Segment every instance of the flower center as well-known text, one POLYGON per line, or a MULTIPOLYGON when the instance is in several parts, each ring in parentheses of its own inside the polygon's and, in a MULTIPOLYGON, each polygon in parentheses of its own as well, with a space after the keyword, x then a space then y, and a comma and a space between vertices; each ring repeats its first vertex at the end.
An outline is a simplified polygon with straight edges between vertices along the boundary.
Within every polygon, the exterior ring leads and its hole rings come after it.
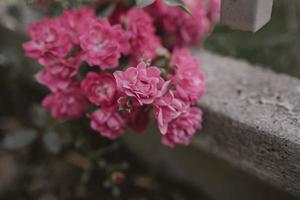
POLYGON ((93 42, 94 45, 93 46, 94 51, 98 52, 102 49, 104 44, 103 45, 103 40, 99 37, 97 37, 93 42))
POLYGON ((112 94, 112 88, 109 86, 111 85, 105 84, 103 85, 102 85, 98 87, 98 91, 97 92, 99 97, 102 98, 106 98, 111 96, 112 94))

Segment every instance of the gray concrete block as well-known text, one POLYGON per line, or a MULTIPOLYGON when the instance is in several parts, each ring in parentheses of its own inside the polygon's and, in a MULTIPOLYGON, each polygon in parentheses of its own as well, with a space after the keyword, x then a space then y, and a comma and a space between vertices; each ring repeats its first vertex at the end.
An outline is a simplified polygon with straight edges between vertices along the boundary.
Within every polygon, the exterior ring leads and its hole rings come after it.
POLYGON ((160 146, 159 134, 152 127, 145 136, 127 135, 127 141, 133 150, 150 163, 162 169, 162 171, 200 188, 216 199, 293 199, 292 196, 278 192, 278 190, 283 190, 292 195, 300 197, 300 81, 287 75, 277 74, 272 71, 253 66, 245 62, 212 54, 213 53, 195 51, 207 78, 207 94, 201 101, 200 105, 204 110, 204 130, 197 135, 189 147, 177 147, 171 150, 160 146), (203 152, 214 155, 228 164, 219 164, 223 161, 214 161, 214 159, 207 159, 203 152), (262 181, 279 189, 273 191, 266 186, 263 186, 262 181), (239 170, 243 170, 247 175, 242 175, 239 170), (231 170, 231 166, 238 170, 231 170), (256 177, 256 181, 250 177, 256 177))
POLYGON ((300 81, 287 75, 277 74, 271 71, 250 65, 245 62, 218 56, 206 52, 197 54, 202 64, 207 77, 207 82, 208 88, 206 97, 202 100, 201 105, 207 112, 205 133, 196 138, 195 143, 200 146, 230 161, 240 167, 278 187, 300 196, 300 81))
POLYGON ((221 24, 227 25, 232 28, 242 30, 255 32, 261 28, 270 20, 272 11, 273 0, 222 0, 221 5, 221 24))

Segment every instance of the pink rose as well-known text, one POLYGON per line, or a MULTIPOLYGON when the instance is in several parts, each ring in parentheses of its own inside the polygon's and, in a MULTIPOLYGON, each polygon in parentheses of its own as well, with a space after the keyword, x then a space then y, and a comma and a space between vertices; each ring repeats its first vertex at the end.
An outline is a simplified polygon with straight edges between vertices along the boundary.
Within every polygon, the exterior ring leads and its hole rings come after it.
POLYGON ((171 64, 175 69, 175 75, 171 77, 172 83, 176 89, 176 96, 181 99, 188 102, 192 103, 196 103, 199 98, 204 95, 205 91, 205 84, 204 75, 201 71, 197 59, 195 59, 187 49, 175 49, 172 57, 171 64))
POLYGON ((141 58, 152 59, 156 58, 156 51, 159 46, 160 48, 160 43, 159 39, 155 34, 155 28, 153 25, 151 17, 144 11, 141 9, 133 8, 129 10, 129 11, 125 17, 126 27, 127 31, 131 34, 130 45, 131 43, 132 55, 136 62, 137 61, 141 58))
POLYGON ((79 45, 79 38, 82 34, 86 32, 86 28, 89 27, 90 23, 93 23, 96 19, 96 15, 93 8, 88 6, 84 6, 78 10, 65 10, 63 16, 63 22, 74 45, 79 45))
POLYGON ((162 136, 162 143, 167 146, 172 147, 174 147, 176 143, 177 144, 181 144, 188 145, 190 142, 192 137, 196 132, 197 130, 202 128, 202 111, 198 108, 192 107, 194 108, 190 108, 181 114, 181 115, 169 124, 168 130, 166 134, 162 136))
POLYGON ((91 120, 90 124, 92 129, 99 132, 102 136, 112 139, 116 139, 122 135, 124 133, 125 123, 124 119, 116 112, 114 110, 108 109, 100 109, 91 114, 90 118, 91 120))
POLYGON ((126 55, 127 54, 129 53, 131 49, 129 41, 130 35, 130 33, 123 30, 120 24, 119 24, 112 26, 113 29, 115 34, 115 38, 118 42, 120 46, 121 52, 126 55))
POLYGON ((99 106, 107 106, 113 104, 115 100, 117 92, 115 79, 111 74, 103 72, 99 73, 91 72, 89 72, 81 83, 81 87, 89 101, 99 106))
POLYGON ((117 71, 113 74, 116 80, 118 89, 125 94, 130 97, 134 97, 140 104, 140 105, 153 103, 155 99, 162 96, 166 91, 169 81, 165 82, 160 75, 160 71, 156 66, 148 67, 147 68, 146 63, 142 62, 136 67, 130 67, 124 71, 117 71))
POLYGON ((183 71, 176 73, 174 77, 172 79, 172 83, 175 85, 176 89, 176 95, 183 100, 187 101, 191 103, 196 103, 199 99, 200 97, 204 95, 205 91, 205 88, 204 75, 201 71, 197 70, 186 70, 188 71, 183 71))
POLYGON ((155 19, 155 24, 162 28, 162 33, 163 43, 168 47, 172 48, 178 46, 183 46, 189 44, 195 44, 202 40, 209 31, 211 26, 211 22, 207 15, 208 10, 207 6, 206 1, 198 0, 184 0, 185 3, 190 10, 191 11, 191 15, 187 13, 181 9, 177 7, 172 6, 168 6, 163 0, 156 0, 154 4, 150 6, 146 9, 149 14, 155 19))
POLYGON ((61 72, 63 68, 65 68, 69 67, 74 69, 77 70, 82 61, 82 55, 80 51, 75 53, 74 54, 73 56, 69 56, 64 58, 60 58, 50 53, 47 53, 38 59, 38 63, 46 68, 46 69, 51 71, 51 73, 56 74, 60 73, 64 74, 66 73, 61 72))
POLYGON ((57 119, 75 119, 81 117, 85 110, 88 104, 86 99, 80 89, 79 84, 75 83, 73 83, 73 84, 63 91, 59 91, 52 93, 45 97, 42 103, 42 105, 46 110, 50 111, 53 117, 57 119))
POLYGON ((23 48, 25 49, 27 55, 32 58, 38 58, 46 53, 50 53, 58 57, 63 58, 68 54, 72 47, 68 33, 62 25, 62 18, 54 18, 50 19, 46 18, 38 22, 31 24, 28 31, 30 36, 32 40, 23 44, 23 48))
POLYGON ((58 76, 51 74, 51 72, 45 69, 38 72, 35 77, 38 83, 39 83, 46 86, 53 92, 60 91, 65 89, 70 85, 72 81, 71 79, 67 79, 63 78, 62 77, 58 75, 58 76))
POLYGON ((174 67, 176 71, 197 70, 199 70, 200 67, 198 61, 195 57, 193 57, 191 53, 188 49, 184 48, 181 49, 177 48, 175 49, 174 49, 171 61, 171 66, 173 66, 174 67))
POLYGON ((209 19, 207 17, 207 13, 208 9, 206 5, 205 1, 197 1, 199 0, 189 1, 187 0, 185 1, 191 9, 192 15, 188 15, 185 13, 182 23, 179 28, 177 33, 179 37, 178 44, 180 46, 190 44, 196 44, 200 41, 203 40, 206 35, 209 31, 211 26, 209 19))
POLYGON ((103 70, 107 69, 114 68, 118 65, 120 56, 123 51, 128 51, 126 44, 128 36, 125 32, 121 31, 120 27, 112 27, 107 20, 102 20, 98 19, 93 22, 90 26, 86 28, 85 32, 80 38, 80 45, 83 50, 85 59, 90 66, 100 66, 103 70))
POLYGON ((181 100, 175 97, 174 93, 170 90, 165 95, 158 99, 154 102, 154 114, 156 120, 157 120, 159 131, 160 129, 161 134, 166 134, 168 129, 169 123, 176 118, 183 112, 188 108, 188 104, 187 104, 181 100))
POLYGON ((75 57, 71 57, 67 59, 61 59, 54 56, 50 54, 46 54, 43 56, 38 60, 40 64, 44 66, 45 68, 36 75, 36 78, 39 83, 45 85, 53 92, 66 89, 70 84, 73 80, 71 78, 75 76, 77 72, 77 68, 78 68, 81 61, 81 57, 79 53, 75 57))

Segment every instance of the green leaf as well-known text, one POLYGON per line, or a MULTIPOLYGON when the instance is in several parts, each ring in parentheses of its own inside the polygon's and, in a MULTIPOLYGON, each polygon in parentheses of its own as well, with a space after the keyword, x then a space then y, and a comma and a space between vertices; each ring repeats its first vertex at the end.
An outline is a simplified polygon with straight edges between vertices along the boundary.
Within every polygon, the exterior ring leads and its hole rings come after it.
POLYGON ((137 6, 142 8, 147 6, 153 3, 155 0, 136 0, 136 4, 137 6))
POLYGON ((37 133, 33 130, 19 130, 11 132, 10 132, 6 134, 5 138, 3 139, 2 146, 7 149, 10 150, 14 150, 22 148, 29 145, 30 144, 34 141, 37 135, 37 133))
POLYGON ((101 17, 107 17, 111 15, 114 11, 116 7, 116 3, 108 3, 110 4, 102 5, 96 10, 97 12, 98 13, 99 13, 101 17))
POLYGON ((51 131, 52 132, 47 132, 43 137, 43 141, 48 151, 54 154, 58 154, 61 151, 62 147, 62 142, 61 140, 56 133, 51 131))
POLYGON ((191 14, 190 10, 186 7, 185 3, 181 0, 165 0, 165 3, 171 6, 177 6, 184 10, 186 12, 190 14, 191 14))
POLYGON ((29 112, 31 121, 37 126, 41 128, 45 126, 46 126, 47 121, 48 119, 48 115, 44 109, 39 105, 35 104, 33 104, 30 108, 29 112))

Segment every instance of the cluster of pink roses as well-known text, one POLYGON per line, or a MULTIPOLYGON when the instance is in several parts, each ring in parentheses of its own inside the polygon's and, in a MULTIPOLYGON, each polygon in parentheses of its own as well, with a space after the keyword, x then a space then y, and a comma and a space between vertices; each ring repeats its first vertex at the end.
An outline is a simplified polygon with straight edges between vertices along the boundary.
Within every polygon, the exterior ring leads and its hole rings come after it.
POLYGON ((199 67, 197 60, 182 46, 197 42, 202 39, 209 30, 213 22, 217 19, 219 0, 212 0, 208 1, 200 0, 189 1, 188 5, 191 10, 192 16, 177 8, 168 6, 161 0, 156 0, 155 3, 143 9, 133 7, 127 8, 120 1, 112 14, 107 18, 98 18, 91 7, 83 7, 79 10, 67 10, 60 16, 53 18, 46 18, 30 25, 29 30, 31 41, 26 42, 23 46, 28 56, 37 60, 44 67, 36 76, 38 82, 48 87, 52 91, 42 102, 43 107, 49 111, 55 119, 75 119, 86 115, 90 120, 91 128, 108 138, 115 139, 119 137, 124 133, 126 126, 137 132, 142 132, 147 126, 151 109, 163 139, 163 144, 171 147, 177 144, 188 144, 197 129, 201 129, 202 119, 202 111, 195 106, 198 100, 205 92, 204 76, 199 67), (163 66, 156 61, 164 59, 163 66))

